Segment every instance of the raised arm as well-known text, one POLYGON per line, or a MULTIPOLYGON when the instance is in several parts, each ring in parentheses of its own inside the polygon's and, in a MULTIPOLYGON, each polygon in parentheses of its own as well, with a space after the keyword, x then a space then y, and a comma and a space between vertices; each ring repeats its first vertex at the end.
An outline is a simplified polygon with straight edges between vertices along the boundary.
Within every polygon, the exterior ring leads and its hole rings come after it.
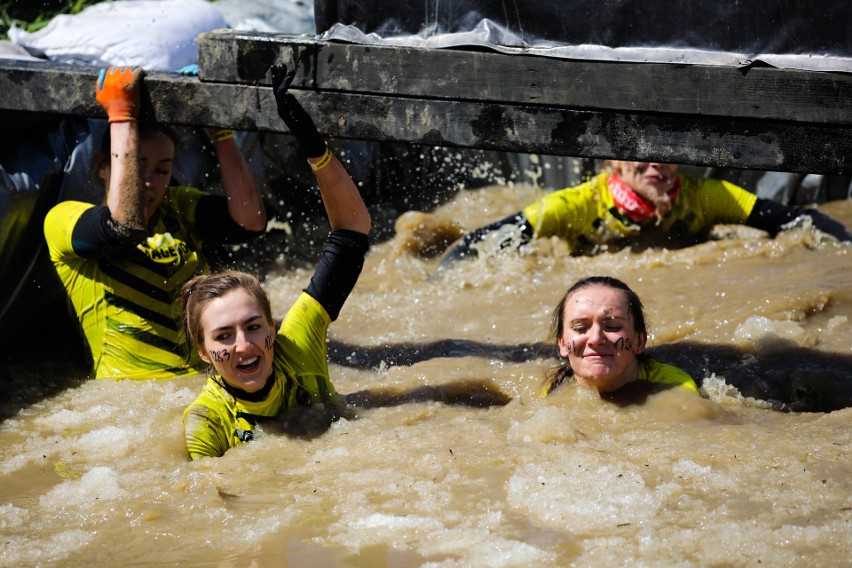
POLYGON ((107 189, 107 205, 113 220, 129 230, 145 230, 144 193, 144 186, 139 153, 139 133, 137 120, 140 108, 139 93, 139 85, 143 72, 140 67, 111 67, 100 71, 96 89, 97 100, 107 112, 110 131, 110 168, 109 185, 107 189))
POLYGON ((330 151, 311 118, 300 104, 288 90, 295 74, 294 70, 289 72, 286 65, 281 64, 271 67, 273 89, 279 114, 299 143, 306 155, 319 185, 324 206, 332 229, 345 229, 368 235, 371 225, 371 218, 357 188, 345 168, 330 151))
POLYGON ((254 231, 263 231, 266 227, 267 219, 262 198, 255 179, 242 153, 236 143, 233 132, 229 130, 211 129, 210 133, 220 166, 224 191, 227 201, 228 211, 232 219, 246 229, 254 231))

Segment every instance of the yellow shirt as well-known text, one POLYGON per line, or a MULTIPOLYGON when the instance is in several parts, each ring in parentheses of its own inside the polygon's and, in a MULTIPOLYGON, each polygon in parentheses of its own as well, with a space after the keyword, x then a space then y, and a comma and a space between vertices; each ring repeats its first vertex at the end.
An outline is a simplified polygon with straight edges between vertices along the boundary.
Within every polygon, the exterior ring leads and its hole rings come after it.
POLYGON ((198 398, 184 411, 184 428, 188 453, 191 459, 212 456, 222 456, 228 449, 251 440, 256 423, 294 406, 309 406, 316 403, 332 403, 337 395, 329 377, 326 346, 327 330, 331 320, 322 305, 310 295, 303 292, 288 312, 279 330, 274 344, 273 373, 264 389, 269 389, 263 400, 251 401, 233 395, 234 389, 227 389, 221 376, 217 375, 209 378, 198 398))
MULTIPOLYGON (((646 382, 680 388, 697 395, 700 394, 697 385, 690 375, 677 367, 651 359, 647 359, 639 363, 639 376, 638 380, 646 382)), ((539 394, 540 397, 545 397, 555 388, 548 382, 543 387, 539 394)))
POLYGON ((721 180, 680 177, 681 186, 672 208, 663 218, 658 226, 655 217, 639 225, 628 219, 616 208, 607 185, 608 173, 601 173, 591 180, 578 186, 557 191, 547 195, 523 210, 537 236, 556 236, 564 240, 576 251, 585 246, 601 246, 627 239, 634 239, 644 230, 655 227, 665 234, 675 236, 695 236, 721 223, 743 223, 748 217, 757 199, 755 195, 733 184, 721 180))
POLYGON ((698 388, 691 376, 684 371, 677 367, 654 360, 647 360, 639 365, 639 380, 657 384, 680 388, 695 394, 699 394, 698 388))
POLYGON ((75 252, 72 241, 74 227, 84 212, 94 206, 89 203, 67 201, 59 203, 48 212, 44 226, 50 257, 79 321, 93 360, 92 376, 99 378, 159 379, 199 372, 200 367, 186 363, 180 335, 178 295, 182 285, 195 275, 210 272, 201 252, 202 243, 194 231, 194 216, 198 199, 206 194, 194 188, 170 186, 162 203, 149 224, 151 237, 134 249, 130 248, 94 257, 82 257, 75 252))

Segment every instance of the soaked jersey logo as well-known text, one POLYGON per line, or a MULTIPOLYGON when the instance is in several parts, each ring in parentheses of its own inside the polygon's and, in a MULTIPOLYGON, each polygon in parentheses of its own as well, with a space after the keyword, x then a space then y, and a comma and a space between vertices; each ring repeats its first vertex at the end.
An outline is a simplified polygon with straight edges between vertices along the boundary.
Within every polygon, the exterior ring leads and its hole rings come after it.
POLYGON ((254 438, 253 431, 249 430, 243 430, 235 427, 235 435, 237 439, 244 443, 251 442, 254 438))
POLYGON ((173 238, 171 234, 167 232, 149 237, 142 243, 136 246, 153 261, 158 263, 167 264, 176 263, 193 252, 186 243, 178 239, 173 238))

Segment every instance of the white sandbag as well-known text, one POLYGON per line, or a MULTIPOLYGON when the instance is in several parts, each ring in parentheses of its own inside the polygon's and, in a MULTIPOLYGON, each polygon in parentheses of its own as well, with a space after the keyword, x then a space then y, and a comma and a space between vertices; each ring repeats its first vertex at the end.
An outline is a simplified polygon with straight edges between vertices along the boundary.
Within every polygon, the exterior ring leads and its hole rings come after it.
POLYGON ((39 59, 33 56, 27 51, 21 47, 3 39, 0 43, 0 59, 30 60, 34 61, 38 61, 39 59))
POLYGON ((227 26, 220 12, 206 0, 125 0, 96 4, 75 15, 58 15, 44 28, 31 34, 12 26, 7 34, 12 42, 23 47, 35 55, 42 55, 53 62, 81 63, 99 66, 120 65, 140 66, 151 71, 175 72, 187 65, 197 63, 197 51, 196 38, 200 33, 227 26))
POLYGON ((229 27, 239 30, 275 33, 283 33, 297 35, 304 34, 315 35, 314 10, 313 2, 306 0, 217 0, 214 5, 222 14, 229 27))

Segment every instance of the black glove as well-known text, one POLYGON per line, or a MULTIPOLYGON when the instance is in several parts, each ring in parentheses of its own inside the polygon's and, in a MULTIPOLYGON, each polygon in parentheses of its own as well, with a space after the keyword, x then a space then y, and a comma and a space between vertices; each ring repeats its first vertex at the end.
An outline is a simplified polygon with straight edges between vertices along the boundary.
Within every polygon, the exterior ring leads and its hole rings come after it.
POLYGON ((326 143, 317 130, 312 119, 292 94, 287 91, 296 73, 294 69, 288 72, 287 64, 277 64, 270 67, 274 94, 277 104, 278 114, 284 121, 303 149, 308 158, 319 158, 326 152, 326 143))
POLYGON ((448 268, 461 260, 472 259, 478 257, 478 251, 473 245, 487 238, 490 233, 498 230, 504 225, 514 225, 521 231, 520 242, 511 242, 515 239, 507 239, 500 243, 500 248, 503 249, 513 245, 519 246, 530 242, 534 236, 534 232, 530 223, 523 212, 518 212, 493 223, 479 228, 469 233, 457 244, 445 254, 439 263, 438 268, 448 268))
POLYGON ((835 220, 823 213, 814 209, 801 208, 800 211, 811 218, 814 226, 819 230, 830 235, 839 241, 848 243, 852 242, 852 233, 841 223, 835 220))

